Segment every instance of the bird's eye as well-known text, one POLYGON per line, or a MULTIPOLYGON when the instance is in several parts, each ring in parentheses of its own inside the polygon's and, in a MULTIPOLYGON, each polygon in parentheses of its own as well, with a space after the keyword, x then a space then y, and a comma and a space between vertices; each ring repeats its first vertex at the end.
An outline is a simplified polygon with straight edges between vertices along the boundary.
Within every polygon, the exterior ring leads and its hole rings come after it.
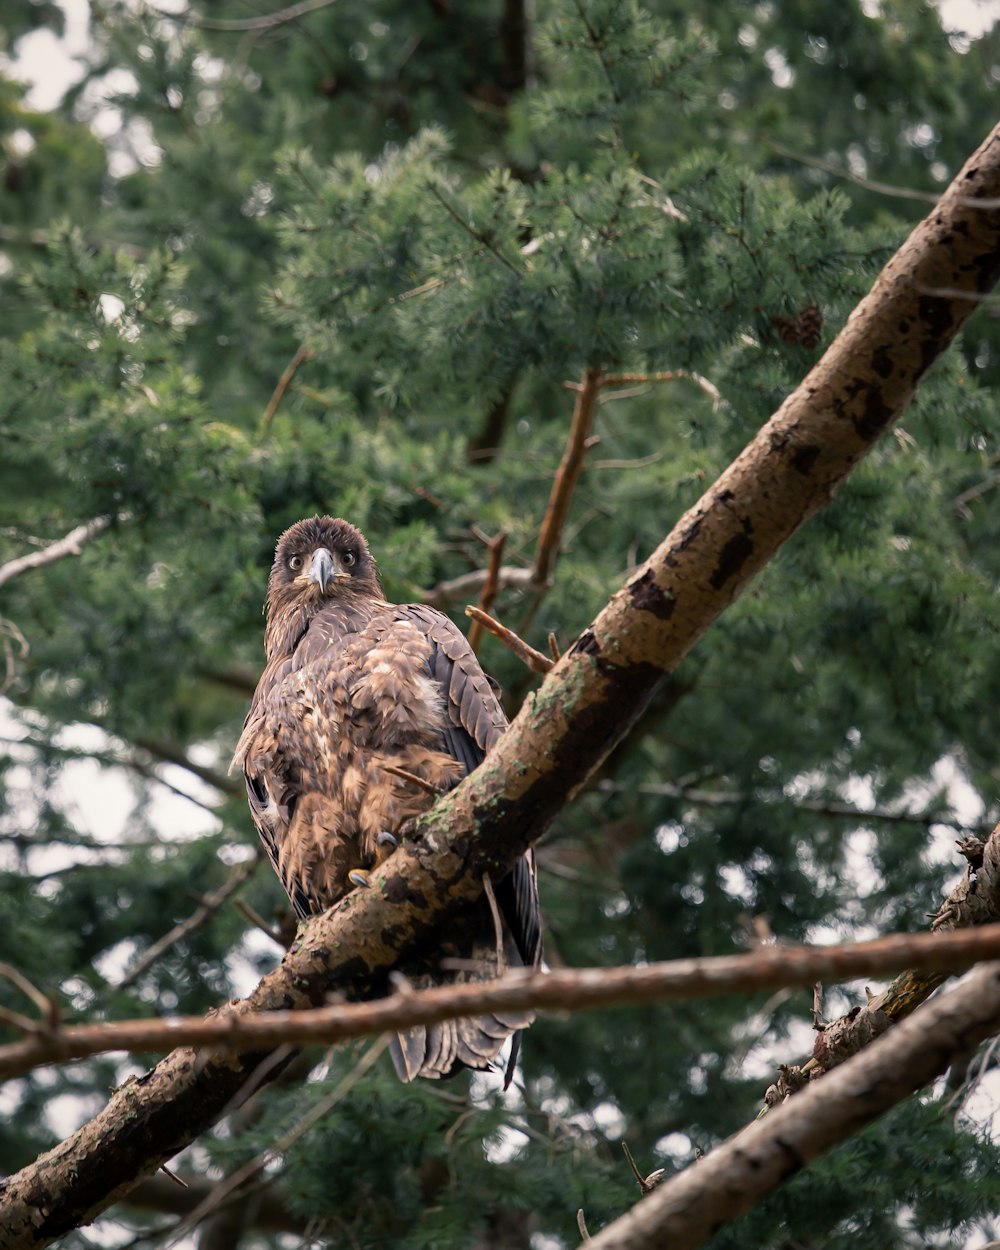
POLYGON ((351 567, 355 565, 357 560, 357 557, 355 553, 350 551, 345 551, 342 556, 342 562, 345 567, 351 567))
POLYGON ((299 555, 292 555, 288 560, 288 567, 293 571, 299 571, 303 566, 303 558, 299 555))

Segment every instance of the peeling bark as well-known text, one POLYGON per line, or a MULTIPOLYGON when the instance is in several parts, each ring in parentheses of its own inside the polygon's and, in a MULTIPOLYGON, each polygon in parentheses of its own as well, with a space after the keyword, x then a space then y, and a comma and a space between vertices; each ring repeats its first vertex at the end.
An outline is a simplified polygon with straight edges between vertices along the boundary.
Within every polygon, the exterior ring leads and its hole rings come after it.
MULTIPOLYGON (((435 927, 479 895, 484 871, 495 878, 507 871, 629 730, 658 685, 789 536, 832 497, 836 489, 902 411, 923 376, 1000 274, 1000 126, 964 167, 935 209, 903 245, 820 362, 745 450, 562 658, 522 710, 492 756, 418 824, 412 838, 372 877, 374 888, 308 923, 284 961, 235 1011, 300 1007, 320 1002, 332 985, 351 999, 379 994, 400 953, 432 939, 435 927)), ((167 1057, 149 1074, 122 1087, 98 1116, 36 1163, 9 1179, 0 1192, 0 1249, 40 1247, 95 1216, 212 1124, 266 1056, 214 1059, 183 1049, 167 1057)))

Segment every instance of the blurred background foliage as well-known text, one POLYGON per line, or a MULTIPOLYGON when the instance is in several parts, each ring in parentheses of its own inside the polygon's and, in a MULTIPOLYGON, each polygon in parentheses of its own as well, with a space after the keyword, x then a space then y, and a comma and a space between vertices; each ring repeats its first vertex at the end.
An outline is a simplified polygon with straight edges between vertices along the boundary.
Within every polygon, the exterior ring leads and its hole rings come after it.
MULTIPOLYGON (((231 902, 280 924, 281 890, 263 867, 159 957, 135 967, 148 949, 244 867, 255 846, 240 788, 225 772, 262 656, 260 607, 274 539, 290 522, 318 510, 348 517, 367 533, 391 598, 441 600, 441 583, 486 565, 482 534, 508 533, 504 565, 529 569, 583 370, 682 377, 606 389, 550 588, 506 587, 495 611, 542 649, 550 630, 566 646, 808 371, 891 253, 994 123, 1000 60, 993 30, 964 32, 930 4, 817 0, 702 6, 686 0, 554 0, 534 14, 520 0, 279 6, 238 0, 196 5, 107 0, 67 8, 86 36, 60 105, 42 109, 19 79, 19 57, 65 34, 61 5, 0 0, 0 563, 29 554, 95 518, 104 526, 73 555, 8 580, 0 595, 3 796, 0 800, 0 956, 62 999, 69 1019, 202 1011, 249 986, 281 953, 231 902)), ((957 870, 952 839, 997 817, 997 629, 1000 335, 988 301, 890 436, 670 678, 633 734, 539 848, 548 955, 552 964, 611 965, 743 949, 753 916, 790 942, 921 928, 957 870)), ((516 1090, 504 1098, 489 1078, 402 1089, 381 1061, 306 1132, 294 1128, 358 1063, 357 1050, 307 1055, 290 1079, 187 1153, 178 1170, 219 1178, 292 1131, 267 1187, 280 1216, 266 1222, 260 1195, 218 1208, 193 1236, 204 1247, 279 1245, 283 1228, 349 1247, 575 1246, 579 1207, 594 1232, 636 1198, 620 1139, 646 1168, 676 1170, 753 1117, 772 1067, 809 1049, 807 994, 538 1020, 528 1036, 516 1090)), ((712 1243, 721 1248, 972 1246, 989 1236, 1000 1199, 988 1080, 958 1115, 952 1091, 915 1100, 809 1171, 712 1243)), ((1 1091, 0 1165, 16 1169, 94 1111, 130 1065, 103 1060, 38 1073, 1 1091)), ((99 1222, 101 1245, 153 1244, 174 1219, 149 1194, 99 1222)), ((480 656, 504 685, 511 714, 534 680, 489 637, 480 656)), ((828 994, 831 1016, 852 999, 828 994)))

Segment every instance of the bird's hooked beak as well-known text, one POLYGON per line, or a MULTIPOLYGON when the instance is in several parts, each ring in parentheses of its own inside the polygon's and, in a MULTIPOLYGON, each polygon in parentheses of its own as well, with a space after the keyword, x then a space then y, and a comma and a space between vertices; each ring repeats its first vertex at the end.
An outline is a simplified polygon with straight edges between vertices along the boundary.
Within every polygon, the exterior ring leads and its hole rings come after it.
POLYGON ((318 548, 313 554, 307 574, 308 581, 318 585, 321 593, 325 595, 330 580, 337 581, 347 573, 342 567, 338 558, 326 548, 318 548))

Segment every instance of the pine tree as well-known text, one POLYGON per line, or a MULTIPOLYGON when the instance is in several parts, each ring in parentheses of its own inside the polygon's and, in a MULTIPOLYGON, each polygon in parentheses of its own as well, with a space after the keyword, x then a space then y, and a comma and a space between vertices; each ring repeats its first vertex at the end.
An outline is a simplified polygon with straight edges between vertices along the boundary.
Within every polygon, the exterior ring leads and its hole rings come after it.
MULTIPOLYGON (((530 21, 522 4, 317 5, 273 19, 229 0, 172 17, 127 2, 92 5, 88 75, 54 115, 32 113, 13 81, 0 83, 3 171, 0 285, 0 566, 92 522, 77 554, 39 565, 3 586, 5 732, 0 958, 58 998, 68 1021, 203 1012, 248 986, 282 954, 226 898, 149 963, 142 956, 249 862, 254 834, 227 762, 260 664, 260 604, 274 539, 289 522, 318 510, 348 517, 369 535, 392 599, 432 598, 462 617, 482 586, 450 599, 447 583, 488 563, 482 537, 506 534, 497 614, 542 649, 550 631, 565 647, 803 378, 926 206, 993 123, 994 42, 949 38, 930 7, 784 2, 753 8, 561 0, 530 21), (553 569, 542 569, 537 546, 553 479, 588 369, 609 377, 553 569), (109 794, 128 777, 130 811, 120 831, 86 817, 72 794, 85 781, 109 794), (122 130, 103 146, 87 128, 101 90, 114 92, 122 130), (164 803, 172 787, 195 801, 164 803)), ((741 950, 753 916, 784 942, 922 929, 954 872, 953 837, 995 816, 995 604, 1000 544, 989 504, 995 483, 997 334, 987 305, 924 384, 904 420, 672 674, 628 738, 538 848, 551 963, 609 966, 741 950)), ((262 1243, 317 1221, 330 1245, 425 1247, 577 1245, 577 1210, 594 1233, 636 1201, 621 1139, 646 1171, 675 1172, 754 1117, 774 1065, 809 1051, 809 995, 796 993, 539 1018, 526 1039, 521 1090, 505 1098, 488 1078, 401 1088, 383 1060, 340 1095, 360 1051, 315 1052, 177 1161, 176 1170, 217 1180, 288 1135, 277 1183, 282 1224, 258 1225, 251 1201, 212 1211, 201 1244, 262 1243), (327 1100, 330 1110, 299 1136, 294 1129, 327 1100)), ((929 1089, 806 1172, 713 1241, 713 1246, 960 1246, 995 1232, 997 1147, 971 1118, 952 1117, 947 1095, 929 1089)), ((142 1057, 47 1068, 6 1086, 0 1163, 14 1172, 102 1104, 108 1087, 143 1069, 142 1057)), ((491 636, 480 649, 514 712, 535 681, 491 636)), ((165 1219, 126 1201, 100 1219, 100 1234, 123 1244, 165 1219)), ((235 895, 277 927, 281 890, 261 866, 235 895)), ((12 45, 30 24, 21 5, 0 5, 12 45)), ((860 999, 855 985, 826 995, 831 1016, 860 999)), ((0 1006, 26 1009, 17 986, 0 982, 0 1006)))

